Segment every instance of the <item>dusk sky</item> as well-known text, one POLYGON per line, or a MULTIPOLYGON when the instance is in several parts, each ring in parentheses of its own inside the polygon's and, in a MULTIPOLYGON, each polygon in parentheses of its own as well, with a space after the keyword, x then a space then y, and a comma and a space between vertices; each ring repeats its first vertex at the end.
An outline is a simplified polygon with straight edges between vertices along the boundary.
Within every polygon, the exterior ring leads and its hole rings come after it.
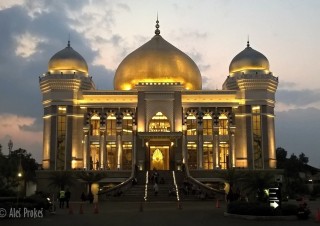
POLYGON ((57 52, 66 47, 69 33, 72 47, 86 59, 90 73, 98 89, 113 89, 113 79, 115 71, 125 56, 152 38, 154 34, 156 17, 158 12, 162 37, 188 55, 197 63, 202 75, 204 89, 220 89, 228 74, 229 65, 233 57, 245 48, 248 37, 252 48, 262 53, 268 58, 271 72, 279 78, 279 86, 276 95, 276 147, 282 147, 288 151, 288 157, 294 152, 297 156, 302 152, 308 156, 310 165, 320 168, 320 75, 319 71, 320 59, 320 0, 186 0, 182 1, 131 0, 88 0, 84 1, 76 0, 55 1, 51 0, 0 0, 0 143, 3 147, 3 153, 7 155, 9 139, 13 140, 13 149, 24 148, 41 164, 42 156, 42 118, 43 112, 38 77, 47 71, 49 59, 57 52))

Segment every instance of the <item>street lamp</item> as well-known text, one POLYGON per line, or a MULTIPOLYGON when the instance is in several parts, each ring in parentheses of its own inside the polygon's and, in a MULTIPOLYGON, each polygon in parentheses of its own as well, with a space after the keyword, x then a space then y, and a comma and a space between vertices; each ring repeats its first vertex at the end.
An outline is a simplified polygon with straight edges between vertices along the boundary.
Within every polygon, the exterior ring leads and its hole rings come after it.
POLYGON ((13 147, 13 143, 11 139, 10 139, 8 143, 9 154, 11 154, 12 149, 13 147))

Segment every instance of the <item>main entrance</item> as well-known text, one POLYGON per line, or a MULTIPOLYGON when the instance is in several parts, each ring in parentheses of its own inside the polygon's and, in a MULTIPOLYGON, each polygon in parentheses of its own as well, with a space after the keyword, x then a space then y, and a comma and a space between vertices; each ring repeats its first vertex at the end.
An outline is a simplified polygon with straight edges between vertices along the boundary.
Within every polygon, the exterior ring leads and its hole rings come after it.
POLYGON ((169 163, 170 153, 170 149, 169 145, 153 145, 155 146, 150 146, 150 169, 165 170, 169 170, 169 163))

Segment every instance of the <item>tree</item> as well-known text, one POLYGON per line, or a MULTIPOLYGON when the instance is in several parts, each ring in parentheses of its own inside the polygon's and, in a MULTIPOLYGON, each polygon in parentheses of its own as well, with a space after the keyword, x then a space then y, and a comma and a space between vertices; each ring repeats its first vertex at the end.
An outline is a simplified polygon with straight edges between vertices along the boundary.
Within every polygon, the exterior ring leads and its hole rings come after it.
POLYGON ((282 169, 286 166, 285 165, 287 158, 286 159, 287 155, 287 151, 284 148, 280 147, 279 146, 276 150, 276 154, 277 166, 278 169, 282 169))
POLYGON ((36 176, 35 172, 38 168, 38 164, 36 163, 35 159, 33 159, 31 154, 24 149, 19 148, 19 149, 10 152, 8 156, 4 156, 3 154, 0 154, 0 186, 1 194, 4 195, 7 193, 12 193, 19 184, 20 184, 21 180, 23 181, 24 189, 21 191, 25 191, 26 186, 27 182, 36 180, 36 176), (22 173, 20 178, 18 176, 18 172, 22 173))
POLYGON ((77 173, 77 177, 80 179, 81 179, 87 183, 89 191, 88 190, 88 194, 90 194, 92 193, 91 188, 92 184, 99 181, 107 176, 106 175, 104 172, 97 172, 85 171, 81 171, 77 173))
POLYGON ((273 184, 274 180, 274 175, 268 172, 264 172, 252 171, 247 174, 244 180, 244 186, 245 190, 247 190, 249 194, 255 194, 255 197, 258 201, 265 202, 267 201, 267 196, 265 192, 265 189, 267 189, 273 184))
POLYGON ((64 188, 68 186, 70 187, 73 186, 75 182, 75 178, 73 176, 71 172, 67 171, 54 171, 56 172, 52 172, 48 179, 49 179, 49 186, 55 187, 61 190, 62 190, 66 189, 64 188))
POLYGON ((304 153, 301 153, 299 156, 299 160, 301 164, 306 165, 307 164, 309 159, 308 160, 308 156, 307 158, 304 153))

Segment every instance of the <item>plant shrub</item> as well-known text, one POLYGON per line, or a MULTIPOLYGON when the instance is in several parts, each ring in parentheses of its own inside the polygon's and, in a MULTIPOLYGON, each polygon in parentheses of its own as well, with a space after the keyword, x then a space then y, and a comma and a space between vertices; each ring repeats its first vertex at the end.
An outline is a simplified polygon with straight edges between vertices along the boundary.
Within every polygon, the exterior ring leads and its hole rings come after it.
POLYGON ((280 208, 276 208, 270 207, 269 203, 253 202, 232 202, 228 204, 227 208, 227 212, 231 214, 247 215, 258 216, 281 216, 296 215, 297 213, 298 206, 293 204, 284 204, 280 210, 280 208))

